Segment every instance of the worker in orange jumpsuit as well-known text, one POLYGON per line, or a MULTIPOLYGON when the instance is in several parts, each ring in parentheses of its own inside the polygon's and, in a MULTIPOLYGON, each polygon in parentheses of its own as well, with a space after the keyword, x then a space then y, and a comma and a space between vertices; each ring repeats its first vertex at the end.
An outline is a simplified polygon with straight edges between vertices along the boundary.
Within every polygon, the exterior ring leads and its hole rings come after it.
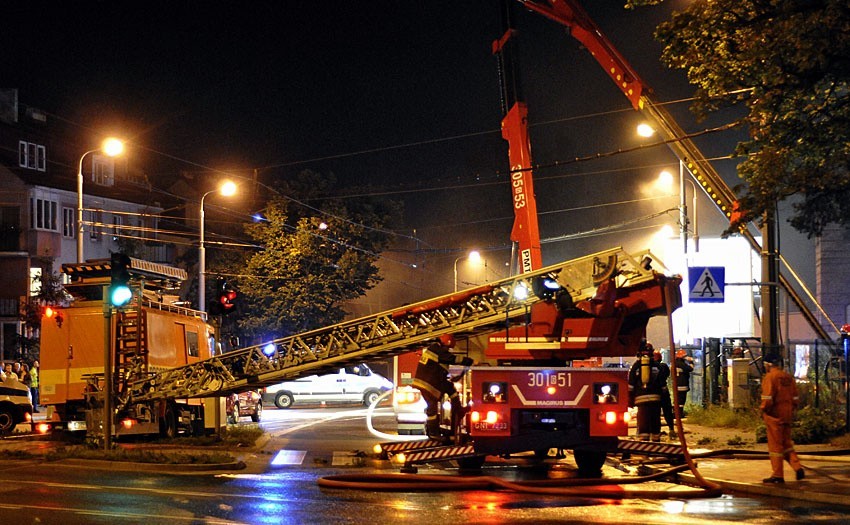
POLYGON ((629 373, 629 405, 637 407, 637 438, 643 440, 660 441, 661 394, 662 390, 661 382, 662 374, 657 362, 652 359, 653 351, 653 346, 644 340, 640 344, 637 354, 637 358, 629 373))
MULTIPOLYGON (((412 386, 419 389, 427 404, 426 411, 426 432, 428 436, 437 438, 442 437, 439 418, 439 407, 444 394, 448 397, 451 403, 452 427, 452 432, 456 431, 458 423, 463 414, 463 408, 460 397, 453 382, 460 378, 449 378, 449 367, 457 362, 457 356, 451 353, 450 349, 454 347, 455 341, 451 335, 445 335, 422 350, 422 355, 418 364, 412 386)), ((472 359, 464 357, 460 359, 460 365, 467 366, 472 365, 472 359)))
POLYGON ((763 480, 764 483, 784 483, 783 467, 784 461, 788 461, 795 473, 797 480, 802 480, 805 476, 805 472, 794 449, 794 445, 791 435, 791 428, 793 420, 793 415, 798 403, 798 391, 794 377, 783 369, 781 357, 772 354, 764 359, 766 372, 762 379, 761 412, 767 429, 768 449, 772 472, 771 476, 763 480))

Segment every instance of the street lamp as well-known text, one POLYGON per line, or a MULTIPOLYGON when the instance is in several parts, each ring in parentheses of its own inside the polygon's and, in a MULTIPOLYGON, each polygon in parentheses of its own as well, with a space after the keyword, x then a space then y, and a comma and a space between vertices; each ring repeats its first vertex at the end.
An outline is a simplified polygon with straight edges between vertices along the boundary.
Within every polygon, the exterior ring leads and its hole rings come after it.
POLYGON ((84 159, 88 154, 100 152, 108 156, 113 157, 121 154, 124 149, 124 143, 120 140, 116 138, 107 138, 102 144, 100 148, 87 151, 80 157, 79 161, 77 179, 77 263, 84 262, 83 234, 84 230, 83 223, 83 175, 82 170, 84 159))
POLYGON ((236 184, 228 180, 221 184, 218 189, 209 191, 203 194, 200 203, 200 236, 199 259, 199 289, 198 293, 199 301, 198 310, 206 312, 205 293, 205 247, 204 224, 205 213, 204 210, 204 201, 207 196, 218 191, 223 196, 231 196, 235 194, 237 189, 236 184))
POLYGON ((461 256, 455 259, 453 268, 454 270, 454 292, 458 292, 458 270, 457 265, 460 260, 466 258, 471 262, 475 264, 479 263, 481 260, 481 256, 479 252, 475 250, 471 250, 467 255, 461 256))
MULTIPOLYGON (((697 192, 695 184, 690 178, 686 178, 684 165, 680 160, 679 165, 679 212, 680 234, 683 246, 683 253, 687 254, 687 244, 688 226, 691 222, 688 218, 688 214, 686 197, 685 182, 689 182, 692 188, 693 228, 693 235, 695 251, 699 252, 699 242, 697 204, 697 192)), ((673 176, 670 172, 665 170, 659 174, 659 182, 663 185, 668 187, 672 186, 673 180, 673 176)))

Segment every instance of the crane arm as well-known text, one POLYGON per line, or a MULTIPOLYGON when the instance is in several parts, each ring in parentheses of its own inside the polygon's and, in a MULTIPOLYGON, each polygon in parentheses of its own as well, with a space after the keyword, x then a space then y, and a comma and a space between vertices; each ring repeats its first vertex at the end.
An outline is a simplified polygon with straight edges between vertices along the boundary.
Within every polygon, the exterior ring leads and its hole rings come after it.
MULTIPOLYGON (((576 0, 517 0, 527 8, 568 28, 572 37, 584 45, 617 86, 629 100, 633 107, 654 121, 676 155, 724 216, 731 218, 736 196, 694 143, 680 127, 671 114, 660 104, 654 102, 650 89, 608 39, 576 0)), ((821 338, 827 340, 832 339, 790 281, 784 275, 778 274, 780 284, 801 312, 814 332, 821 338)), ((762 247, 754 235, 746 228, 741 232, 755 251, 761 253, 762 247)))

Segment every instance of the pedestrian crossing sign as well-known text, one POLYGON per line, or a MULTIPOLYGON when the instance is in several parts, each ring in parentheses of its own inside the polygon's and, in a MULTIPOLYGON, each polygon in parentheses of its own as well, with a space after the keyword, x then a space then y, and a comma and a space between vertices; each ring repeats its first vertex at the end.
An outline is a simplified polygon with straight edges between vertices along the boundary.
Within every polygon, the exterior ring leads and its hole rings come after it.
POLYGON ((725 267, 688 267, 689 281, 689 292, 688 296, 689 302, 724 302, 725 276, 725 267))

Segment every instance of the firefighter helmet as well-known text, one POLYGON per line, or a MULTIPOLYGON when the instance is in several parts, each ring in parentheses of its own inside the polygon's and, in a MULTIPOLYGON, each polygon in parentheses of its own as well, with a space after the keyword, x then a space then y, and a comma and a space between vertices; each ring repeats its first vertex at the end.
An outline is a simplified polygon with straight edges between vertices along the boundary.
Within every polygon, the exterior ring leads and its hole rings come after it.
POLYGON ((438 338, 440 343, 445 347, 454 348, 456 343, 454 336, 450 334, 444 334, 438 338))

